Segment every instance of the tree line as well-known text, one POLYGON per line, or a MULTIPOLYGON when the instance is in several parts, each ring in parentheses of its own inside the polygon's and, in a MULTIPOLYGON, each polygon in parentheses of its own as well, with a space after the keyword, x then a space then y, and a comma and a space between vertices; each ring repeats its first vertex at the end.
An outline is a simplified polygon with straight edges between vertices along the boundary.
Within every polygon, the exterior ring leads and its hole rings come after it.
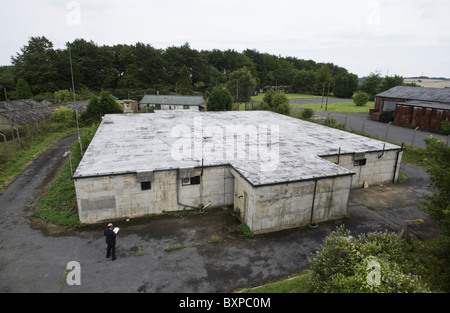
MULTIPOLYGON (((229 80, 232 73, 243 68, 247 69, 254 81, 256 91, 269 87, 276 88, 289 92, 320 94, 330 85, 330 92, 339 97, 350 98, 358 87, 358 77, 347 70, 332 63, 318 63, 312 60, 305 60, 294 57, 283 57, 248 49, 241 52, 233 50, 197 50, 190 47, 188 43, 180 46, 172 46, 165 49, 157 49, 148 44, 138 43, 131 45, 123 44, 98 46, 95 42, 77 38, 72 42, 67 42, 63 49, 55 48, 50 40, 44 37, 30 37, 27 45, 23 46, 17 54, 11 57, 12 65, 0 67, 0 85, 7 90, 9 99, 19 99, 21 94, 17 94, 17 84, 30 97, 44 97, 57 91, 71 89, 71 77, 69 55, 69 47, 72 58, 75 86, 78 93, 98 92, 106 89, 119 98, 133 97, 138 98, 145 94, 167 94, 173 92, 180 94, 204 93, 218 86, 224 86, 229 80)), ((229 90, 234 98, 235 93, 229 90)), ((1 100, 5 97, 2 91, 1 100)))

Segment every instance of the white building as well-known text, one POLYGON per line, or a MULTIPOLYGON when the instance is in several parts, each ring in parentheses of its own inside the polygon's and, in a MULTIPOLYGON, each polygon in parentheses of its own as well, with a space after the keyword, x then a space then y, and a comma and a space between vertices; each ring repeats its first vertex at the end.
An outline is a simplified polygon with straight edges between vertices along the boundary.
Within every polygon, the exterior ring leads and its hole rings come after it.
POLYGON ((75 183, 80 220, 84 223, 94 223, 117 218, 131 217, 197 208, 210 203, 210 207, 232 205, 242 221, 256 233, 280 230, 342 217, 346 214, 349 192, 352 187, 393 182, 397 178, 402 152, 400 147, 387 143, 267 111, 198 112, 187 110, 183 111, 160 111, 156 113, 128 115, 106 115, 73 176, 75 183))
POLYGON ((202 96, 192 96, 170 95, 145 95, 139 103, 139 109, 147 108, 150 109, 173 110, 186 110, 205 111, 206 107, 206 103, 202 96))

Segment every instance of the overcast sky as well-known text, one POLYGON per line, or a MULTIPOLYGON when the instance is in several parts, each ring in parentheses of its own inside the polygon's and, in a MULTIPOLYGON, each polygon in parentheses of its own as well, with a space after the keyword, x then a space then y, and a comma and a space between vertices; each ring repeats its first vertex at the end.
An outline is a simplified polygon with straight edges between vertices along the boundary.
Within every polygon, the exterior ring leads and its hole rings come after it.
POLYGON ((405 77, 422 75, 450 77, 450 0, 320 0, 310 1, 296 0, 258 1, 240 0, 152 0, 148 1, 128 0, 82 0, 76 1, 54 0, 2 0, 0 24, 1 38, 0 65, 9 65, 12 57, 28 42, 30 36, 45 36, 58 48, 63 48, 65 43, 80 38, 103 45, 146 43, 158 48, 181 45, 188 42, 193 49, 208 50, 216 48, 222 50, 231 49, 242 51, 248 48, 277 55, 309 59, 319 62, 331 62, 345 68, 361 77, 373 72, 392 75, 396 74, 405 77))

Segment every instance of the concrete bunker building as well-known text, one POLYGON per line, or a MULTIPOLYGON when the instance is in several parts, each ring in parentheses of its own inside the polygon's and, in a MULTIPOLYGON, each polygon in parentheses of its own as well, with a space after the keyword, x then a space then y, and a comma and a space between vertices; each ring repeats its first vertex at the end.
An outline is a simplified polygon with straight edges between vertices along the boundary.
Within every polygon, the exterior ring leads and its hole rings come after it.
POLYGON ((210 207, 231 205, 242 221, 248 225, 253 232, 258 233, 281 230, 343 217, 347 212, 348 199, 351 188, 394 182, 398 175, 402 153, 402 147, 267 111, 230 111, 226 112, 160 111, 156 113, 116 115, 106 115, 73 176, 76 190, 80 220, 84 223, 95 223, 107 220, 199 208, 209 204, 210 207))

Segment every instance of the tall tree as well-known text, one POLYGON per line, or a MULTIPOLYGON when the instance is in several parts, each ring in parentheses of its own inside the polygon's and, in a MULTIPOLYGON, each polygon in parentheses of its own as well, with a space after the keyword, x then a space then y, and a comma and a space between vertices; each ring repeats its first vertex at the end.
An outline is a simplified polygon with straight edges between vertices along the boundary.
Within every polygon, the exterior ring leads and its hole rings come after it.
POLYGON ((333 92, 336 97, 345 98, 351 98, 354 92, 357 90, 358 86, 358 77, 354 74, 352 74, 347 72, 343 72, 340 74, 335 78, 333 92))
POLYGON ((292 85, 295 91, 299 93, 307 93, 311 92, 313 87, 315 83, 315 75, 314 71, 310 70, 302 70, 297 72, 292 81, 292 85))
POLYGON ((401 86, 403 83, 403 77, 401 76, 396 75, 392 76, 388 76, 386 75, 383 80, 381 84, 381 92, 388 90, 396 86, 401 86))
POLYGON ((20 78, 17 83, 16 88, 16 93, 15 97, 18 99, 31 99, 33 95, 32 94, 31 90, 27 82, 22 78, 20 78))
POLYGON ((27 81, 33 94, 37 94, 47 92, 53 92, 57 87, 54 81, 55 79, 56 69, 54 66, 55 56, 55 52, 53 48, 53 43, 45 37, 31 37, 28 42, 28 44, 21 48, 21 52, 12 57, 12 63, 16 68, 16 79, 23 78, 27 81))
POLYGON ((226 85, 226 87, 234 98, 234 102, 248 102, 250 101, 256 86, 255 80, 253 78, 248 68, 244 67, 233 72, 229 75, 229 79, 226 85))
POLYGON ((188 95, 192 94, 192 80, 188 69, 185 64, 180 70, 179 72, 179 76, 177 86, 177 93, 181 94, 182 95, 188 95))
POLYGON ((381 90, 381 86, 383 79, 380 75, 379 73, 370 73, 370 75, 366 78, 364 80, 361 85, 359 89, 369 94, 370 100, 373 100, 375 95, 379 93, 381 90))

